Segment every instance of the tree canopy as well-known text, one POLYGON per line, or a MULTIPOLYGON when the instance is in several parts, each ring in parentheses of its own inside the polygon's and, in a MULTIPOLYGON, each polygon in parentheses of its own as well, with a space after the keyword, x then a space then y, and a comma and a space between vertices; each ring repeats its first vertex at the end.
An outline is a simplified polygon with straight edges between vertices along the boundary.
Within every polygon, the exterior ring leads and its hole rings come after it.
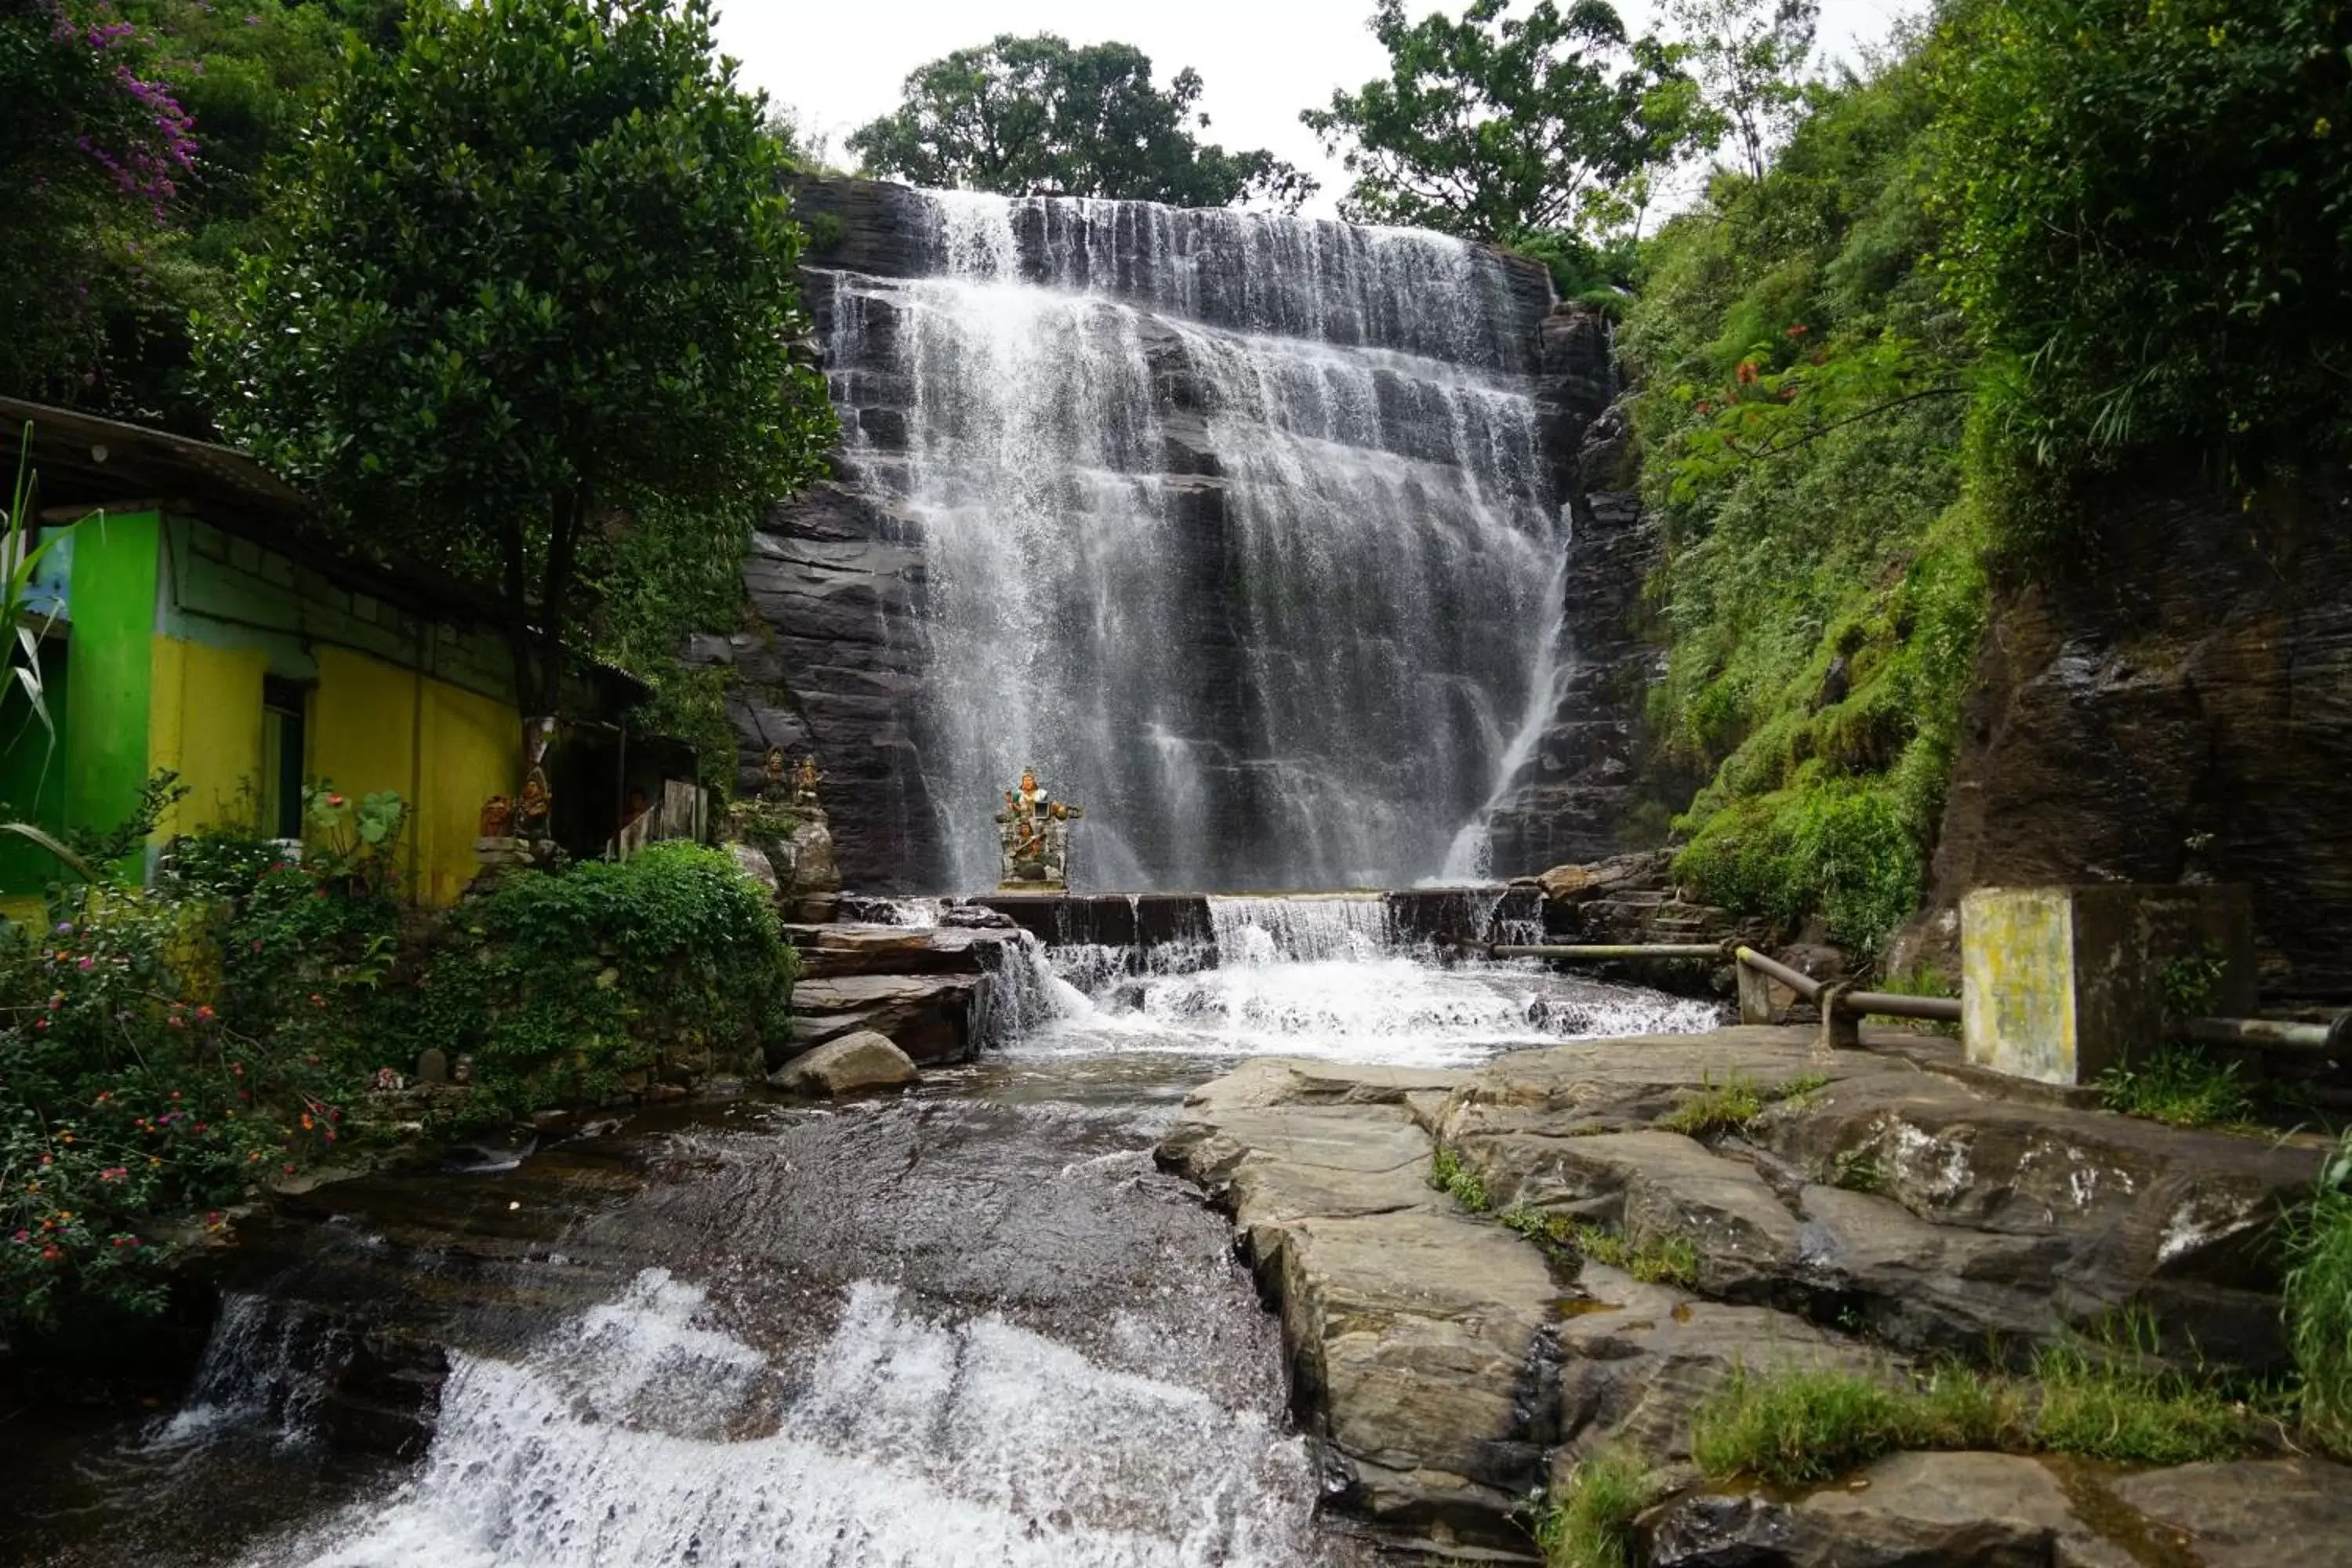
POLYGON ((272 213, 281 237, 245 260, 232 308, 199 323, 199 370, 226 432, 284 471, 310 481, 366 542, 408 552, 494 586, 505 596, 525 711, 557 711, 562 633, 582 615, 579 590, 652 510, 677 528, 723 530, 740 542, 745 511, 811 477, 834 428, 822 379, 796 346, 806 331, 794 285, 801 235, 788 218, 782 146, 762 128, 765 101, 735 87, 732 63, 713 57, 709 0, 415 0, 395 54, 359 49, 282 184, 272 213))
POLYGON ((1744 172, 1754 180, 1764 176, 1768 149, 1792 124, 1803 102, 1802 74, 1811 58, 1819 14, 1819 0, 1667 0, 1666 13, 1679 29, 1717 122, 1713 133, 1727 135, 1744 172))
POLYGON ((1497 241, 1579 226, 1591 201, 1612 186, 1682 154, 1706 126, 1695 86, 1676 65, 1677 52, 1650 37, 1630 40, 1620 15, 1603 0, 1573 0, 1565 12, 1541 0, 1523 17, 1510 15, 1511 0, 1474 0, 1458 20, 1438 12, 1409 25, 1401 0, 1381 0, 1370 26, 1391 58, 1391 74, 1301 115, 1355 178, 1340 211, 1352 220, 1428 226, 1474 238, 1497 241))
POLYGON ((71 397, 103 374, 111 308, 137 289, 157 237, 168 235, 182 187, 196 165, 193 120, 163 77, 163 47, 154 35, 98 5, 70 0, 23 0, 0 12, 0 247, 8 278, 0 289, 0 386, 29 395, 71 397))
POLYGON ((1181 69, 1165 90, 1153 86, 1151 59, 1133 46, 1113 42, 1076 47, 1057 36, 1001 36, 984 47, 958 50, 908 75, 901 107, 854 132, 845 143, 866 171, 926 185, 1024 195, 1038 192, 1212 207, 1255 200, 1293 211, 1317 189, 1317 182, 1263 149, 1234 152, 1199 139, 1210 120, 1195 110, 1204 84, 1195 70, 1181 69))

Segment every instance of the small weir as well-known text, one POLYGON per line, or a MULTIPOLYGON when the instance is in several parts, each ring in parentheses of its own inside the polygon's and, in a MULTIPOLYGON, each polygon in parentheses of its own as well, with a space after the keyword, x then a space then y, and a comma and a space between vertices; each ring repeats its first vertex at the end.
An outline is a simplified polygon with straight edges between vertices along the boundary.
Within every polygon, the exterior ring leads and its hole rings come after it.
MULTIPOLYGON (((646 1111, 623 1130, 551 1146, 508 1168, 365 1178, 282 1203, 277 1223, 248 1227, 203 1367, 179 1404, 128 1429, 64 1437, 0 1532, 0 1553, 58 1564, 249 1564, 256 1568, 557 1568, 616 1563, 919 1568, 1019 1564, 1341 1568, 1403 1560, 1318 1512, 1334 1481, 1314 1440, 1293 1426, 1277 1329, 1234 1255, 1228 1223, 1150 1156, 1187 1090, 1252 1053, 1444 1067, 1578 1036, 1708 1027, 1714 1005, 1554 974, 1532 963, 1442 961, 1438 935, 1517 936, 1515 895, 1491 889, 1319 897, 1087 898, 1027 910, 992 981, 994 1042, 904 1098, 815 1108, 760 1098, 646 1111)), ((953 903, 856 904, 863 931, 967 939, 953 903)))

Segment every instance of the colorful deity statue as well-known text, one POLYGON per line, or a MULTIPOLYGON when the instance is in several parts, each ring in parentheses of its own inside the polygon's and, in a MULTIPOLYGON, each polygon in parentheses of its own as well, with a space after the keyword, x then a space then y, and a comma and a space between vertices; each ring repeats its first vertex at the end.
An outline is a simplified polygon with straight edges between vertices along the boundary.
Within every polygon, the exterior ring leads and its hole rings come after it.
POLYGON ((779 746, 771 746, 762 761, 761 796, 769 802, 781 803, 786 800, 790 793, 788 763, 783 750, 779 746))
POLYGON ((818 786, 827 776, 819 770, 815 757, 812 754, 803 758, 794 773, 791 800, 793 805, 803 810, 814 811, 819 808, 818 786))
POLYGON ((491 796, 481 810, 478 825, 479 836, 486 838, 501 838, 507 836, 513 819, 513 806, 506 795, 499 794, 491 796))
POLYGON ((512 809, 512 826, 515 836, 528 840, 546 837, 551 810, 552 795, 543 767, 534 765, 530 771, 512 809))
POLYGON ((1053 799, 1039 783, 1034 769, 1024 769, 1018 788, 1004 793, 1004 810, 995 819, 1001 830, 1001 884, 1006 891, 1062 891, 1067 887, 1070 822, 1084 816, 1080 809, 1053 799))

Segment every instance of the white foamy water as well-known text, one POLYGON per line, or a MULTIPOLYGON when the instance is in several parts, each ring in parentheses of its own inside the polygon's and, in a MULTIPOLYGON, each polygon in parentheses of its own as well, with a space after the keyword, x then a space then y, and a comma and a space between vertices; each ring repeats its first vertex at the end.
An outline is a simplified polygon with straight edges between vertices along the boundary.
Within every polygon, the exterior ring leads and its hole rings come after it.
POLYGON ((259 1568, 563 1568, 647 1563, 845 1568, 992 1568, 1083 1564, 1109 1568, 1284 1565, 1309 1560, 1314 1475, 1305 1447, 1254 1412, 1230 1410, 1192 1389, 1099 1367, 1074 1351, 989 1314, 953 1323, 926 1319, 890 1286, 855 1285, 834 1333, 800 1365, 781 1369, 710 1322, 703 1292, 651 1268, 618 1300, 595 1310, 519 1360, 455 1355, 437 1430, 420 1474, 389 1499, 251 1561, 259 1568))
POLYGON ((1645 990, 1589 983, 1530 962, 1434 963, 1429 951, 1395 932, 1382 898, 1212 899, 1213 951, 1172 947, 1148 952, 1139 975, 1123 950, 1034 950, 1021 1027, 1007 1052, 1014 1057, 1121 1052, 1225 1058, 1276 1054, 1385 1065, 1443 1067, 1474 1064, 1501 1051, 1574 1039, 1705 1030, 1722 1021, 1717 1005, 1645 990))

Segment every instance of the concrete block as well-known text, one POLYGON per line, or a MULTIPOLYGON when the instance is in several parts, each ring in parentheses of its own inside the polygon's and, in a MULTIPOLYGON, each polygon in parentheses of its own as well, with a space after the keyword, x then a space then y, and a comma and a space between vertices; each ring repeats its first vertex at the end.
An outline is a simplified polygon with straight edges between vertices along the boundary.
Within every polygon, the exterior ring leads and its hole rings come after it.
POLYGON ((2222 965, 2202 1001, 2207 1015, 2251 1016, 2257 1000, 2250 891, 2243 886, 2111 884, 2096 886, 1977 889, 1961 903, 1963 1036, 1969 1062, 2013 1076, 2054 1084, 2090 1084, 2111 1066, 2158 1043, 2164 1035, 2167 971, 2179 961, 2210 957, 2222 965))
POLYGON ((257 576, 261 570, 263 552, 259 546, 245 539, 231 539, 228 542, 228 563, 236 571, 257 576))

